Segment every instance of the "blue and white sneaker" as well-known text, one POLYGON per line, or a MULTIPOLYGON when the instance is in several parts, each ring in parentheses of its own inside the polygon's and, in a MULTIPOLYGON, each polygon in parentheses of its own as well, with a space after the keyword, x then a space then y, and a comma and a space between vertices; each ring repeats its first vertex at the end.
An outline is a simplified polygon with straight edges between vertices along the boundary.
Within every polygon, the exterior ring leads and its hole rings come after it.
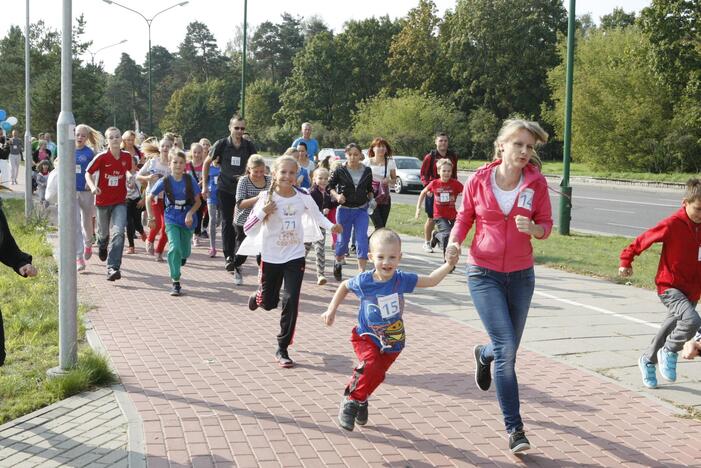
POLYGON ((664 347, 659 350, 657 354, 658 360, 660 367, 660 372, 663 378, 670 382, 675 382, 677 377, 676 372, 676 367, 677 363, 678 353, 667 351, 664 347))
POLYGON ((658 385, 656 375, 656 365, 645 358, 644 355, 641 355, 638 364, 642 374, 643 382, 644 386, 651 389, 655 389, 658 385))

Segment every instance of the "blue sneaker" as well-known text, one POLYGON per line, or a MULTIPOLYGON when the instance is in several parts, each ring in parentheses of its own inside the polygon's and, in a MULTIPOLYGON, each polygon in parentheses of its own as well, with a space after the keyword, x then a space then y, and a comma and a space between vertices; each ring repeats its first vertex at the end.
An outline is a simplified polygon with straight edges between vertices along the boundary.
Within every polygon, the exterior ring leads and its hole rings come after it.
POLYGON ((644 356, 641 356, 638 363, 640 369, 642 374, 643 382, 644 386, 651 389, 657 388, 656 367, 652 362, 646 360, 644 356))
POLYGON ((660 366, 660 372, 663 378, 670 382, 675 382, 677 377, 676 373, 676 369, 678 354, 674 352, 669 352, 664 347, 659 350, 657 354, 658 362, 660 366))

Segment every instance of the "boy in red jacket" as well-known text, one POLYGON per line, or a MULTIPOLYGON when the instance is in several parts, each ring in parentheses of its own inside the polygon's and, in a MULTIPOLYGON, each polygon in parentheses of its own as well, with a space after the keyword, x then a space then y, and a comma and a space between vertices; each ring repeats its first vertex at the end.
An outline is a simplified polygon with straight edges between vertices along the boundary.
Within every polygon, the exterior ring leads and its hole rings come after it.
POLYGON ((657 388, 656 363, 660 363, 660 373, 665 380, 672 382, 676 381, 676 368, 677 358, 685 343, 692 338, 701 326, 701 319, 695 308, 701 294, 701 179, 692 179, 687 182, 687 187, 683 202, 683 207, 676 212, 636 238, 634 242, 621 252, 619 274, 626 277, 632 274, 632 263, 634 258, 656 242, 662 242, 663 246, 655 281, 660 299, 669 311, 647 350, 640 358, 638 363, 642 374, 644 385, 649 388, 657 388))

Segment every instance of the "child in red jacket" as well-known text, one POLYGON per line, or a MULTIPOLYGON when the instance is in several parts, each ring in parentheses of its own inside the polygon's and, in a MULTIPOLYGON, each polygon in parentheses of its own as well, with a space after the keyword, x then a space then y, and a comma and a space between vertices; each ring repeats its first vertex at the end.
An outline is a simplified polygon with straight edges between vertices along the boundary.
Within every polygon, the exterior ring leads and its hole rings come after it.
POLYGON ((619 275, 628 277, 632 274, 632 264, 634 257, 640 254, 656 242, 662 242, 663 246, 655 281, 660 299, 669 311, 647 350, 640 358, 638 364, 642 374, 644 385, 649 388, 657 388, 656 363, 660 363, 660 373, 665 380, 672 382, 676 381, 676 368, 677 358, 685 343, 692 338, 701 326, 701 319, 695 308, 701 294, 701 179, 692 179, 687 182, 687 187, 683 202, 683 207, 676 212, 636 238, 634 242, 621 252, 619 275))

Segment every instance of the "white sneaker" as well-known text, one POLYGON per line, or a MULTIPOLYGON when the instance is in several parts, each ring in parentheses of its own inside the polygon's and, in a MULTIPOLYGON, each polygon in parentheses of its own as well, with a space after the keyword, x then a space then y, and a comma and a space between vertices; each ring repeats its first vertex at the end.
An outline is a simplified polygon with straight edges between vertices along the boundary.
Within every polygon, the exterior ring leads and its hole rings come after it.
POLYGON ((423 250, 428 253, 432 253, 433 251, 433 249, 430 244, 430 241, 428 241, 423 244, 423 250))
POLYGON ((76 259, 76 267, 77 271, 83 271, 86 269, 86 265, 85 261, 81 258, 77 258, 79 259, 76 259))
POLYGON ((241 272, 239 267, 236 267, 234 271, 234 285, 239 286, 243 284, 243 280, 241 272))
POLYGON ((325 276, 323 275, 319 275, 317 279, 317 284, 320 285, 325 285, 327 282, 327 280, 325 276))

